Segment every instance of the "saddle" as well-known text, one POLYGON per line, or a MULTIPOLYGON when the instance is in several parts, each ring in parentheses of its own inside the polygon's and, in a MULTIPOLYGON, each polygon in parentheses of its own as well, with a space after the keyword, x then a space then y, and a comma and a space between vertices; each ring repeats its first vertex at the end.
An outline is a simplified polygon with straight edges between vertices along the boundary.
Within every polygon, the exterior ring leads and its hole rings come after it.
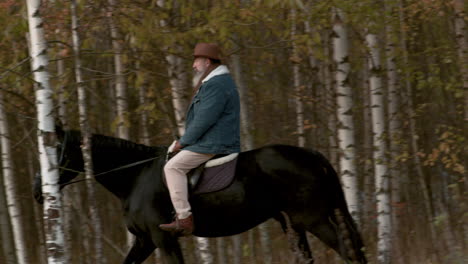
MULTIPOLYGON (((221 190, 229 186, 233 181, 235 174, 238 152, 233 154, 222 154, 216 155, 211 159, 197 167, 187 173, 189 189, 189 194, 198 194, 214 192, 221 190)), ((163 176, 164 183, 167 187, 166 179, 163 176)))

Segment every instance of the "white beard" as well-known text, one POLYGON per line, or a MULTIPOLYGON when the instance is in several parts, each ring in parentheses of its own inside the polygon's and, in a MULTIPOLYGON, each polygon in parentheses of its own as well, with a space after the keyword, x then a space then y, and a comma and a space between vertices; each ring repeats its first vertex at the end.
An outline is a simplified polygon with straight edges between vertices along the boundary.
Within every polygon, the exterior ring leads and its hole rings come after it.
POLYGON ((194 71, 192 79, 192 86, 195 87, 198 83, 203 74, 203 72, 200 72, 194 71))
POLYGON ((195 87, 199 82, 204 73, 204 71, 202 72, 194 71, 194 73, 192 79, 192 86, 195 87))

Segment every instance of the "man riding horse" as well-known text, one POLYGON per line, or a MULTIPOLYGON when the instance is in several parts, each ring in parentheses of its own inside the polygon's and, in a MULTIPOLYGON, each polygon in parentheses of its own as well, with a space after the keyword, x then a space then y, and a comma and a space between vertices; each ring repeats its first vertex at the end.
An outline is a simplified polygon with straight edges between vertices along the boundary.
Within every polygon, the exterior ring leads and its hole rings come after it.
POLYGON ((217 154, 227 154, 240 152, 240 105, 238 91, 227 67, 221 64, 221 54, 219 46, 213 43, 199 43, 195 46, 193 68, 198 78, 198 83, 195 87, 194 94, 186 116, 186 132, 179 140, 174 142, 170 151, 178 153, 163 166, 172 204, 176 212, 175 220, 171 223, 159 225, 161 229, 183 235, 190 235, 193 231, 193 218, 188 200, 188 194, 187 173, 210 159, 217 154))

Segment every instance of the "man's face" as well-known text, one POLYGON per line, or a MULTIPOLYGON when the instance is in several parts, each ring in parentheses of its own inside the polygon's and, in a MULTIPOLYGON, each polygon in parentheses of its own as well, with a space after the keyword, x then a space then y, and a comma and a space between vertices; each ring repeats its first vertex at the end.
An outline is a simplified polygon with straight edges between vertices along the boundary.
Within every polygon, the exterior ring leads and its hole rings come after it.
POLYGON ((210 60, 206 58, 201 57, 197 57, 196 59, 195 57, 193 64, 193 68, 196 73, 196 74, 200 74, 204 73, 207 69, 210 63, 210 60))
POLYGON ((196 86, 207 69, 210 64, 210 60, 206 58, 200 57, 198 57, 194 59, 193 65, 194 73, 192 81, 194 87, 196 86))

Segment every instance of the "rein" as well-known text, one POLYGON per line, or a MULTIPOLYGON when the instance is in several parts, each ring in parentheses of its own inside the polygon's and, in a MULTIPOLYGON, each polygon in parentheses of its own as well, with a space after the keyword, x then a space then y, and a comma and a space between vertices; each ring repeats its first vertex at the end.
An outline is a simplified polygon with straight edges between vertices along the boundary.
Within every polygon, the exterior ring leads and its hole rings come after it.
MULTIPOLYGON (((104 172, 92 175, 95 177, 100 176, 124 169, 129 168, 145 163, 149 162, 161 157, 162 156, 158 156, 151 158, 132 163, 121 166, 104 172)), ((90 179, 86 178, 85 179, 77 180, 68 182, 60 185, 62 187, 75 183, 82 182, 90 179)), ((66 170, 78 173, 86 173, 83 171, 77 171, 61 167, 63 170, 66 170)))

